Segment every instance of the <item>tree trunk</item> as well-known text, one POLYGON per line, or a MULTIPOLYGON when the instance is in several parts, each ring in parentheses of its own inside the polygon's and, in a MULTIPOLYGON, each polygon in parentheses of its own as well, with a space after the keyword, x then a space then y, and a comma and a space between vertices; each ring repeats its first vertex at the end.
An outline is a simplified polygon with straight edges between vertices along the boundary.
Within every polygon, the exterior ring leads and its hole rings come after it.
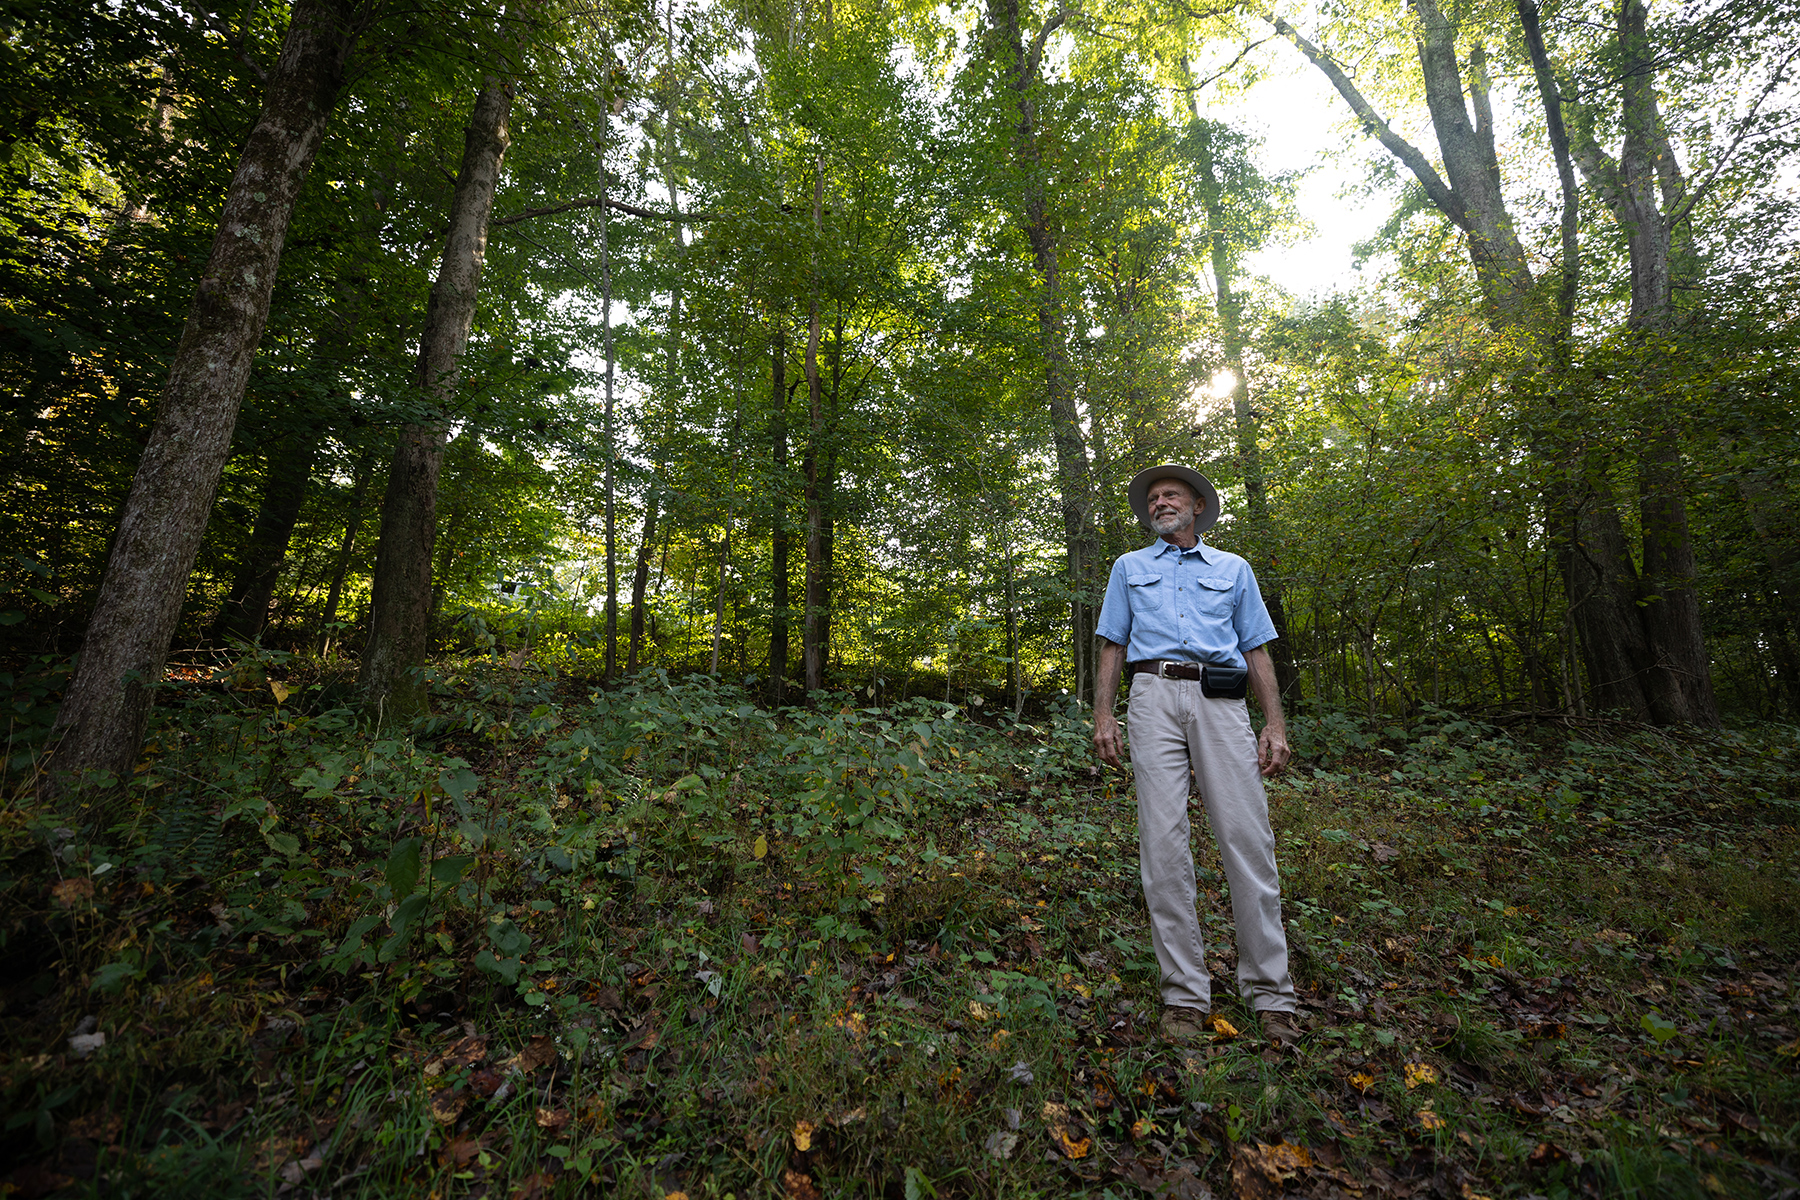
POLYGON ((816 160, 812 213, 814 245, 812 293, 809 306, 808 337, 804 355, 804 368, 809 400, 809 433, 803 465, 805 479, 804 496, 807 524, 805 547, 804 600, 805 604, 802 639, 804 686, 809 695, 824 687, 825 650, 821 628, 824 604, 825 521, 820 485, 820 468, 824 423, 822 384, 818 362, 821 334, 819 241, 822 237, 823 163, 816 160))
MULTIPOLYGON (((1618 43, 1625 65, 1620 72, 1622 147, 1616 163, 1596 144, 1589 121, 1577 122, 1576 157, 1626 237, 1631 267, 1631 306, 1629 325, 1642 346, 1639 394, 1654 398, 1660 393, 1666 352, 1657 340, 1675 326, 1674 284, 1678 261, 1688 257, 1677 250, 1674 225, 1684 217, 1685 179, 1664 133, 1656 99, 1656 58, 1646 31, 1646 10, 1641 0, 1621 0, 1617 16, 1618 43)), ((1642 688, 1651 719, 1661 724, 1719 725, 1695 583, 1696 567, 1687 515, 1678 430, 1653 400, 1639 444, 1637 466, 1643 573, 1636 605, 1645 650, 1642 688)))
MULTIPOLYGON (((1657 547, 1646 540, 1646 570, 1655 562, 1676 604, 1654 619, 1639 611, 1645 595, 1631 557, 1603 457, 1584 446, 1562 447, 1550 467, 1564 478, 1550 504, 1552 527, 1563 530, 1559 558, 1596 705, 1660 722, 1706 720, 1666 698, 1677 675, 1696 685, 1708 678, 1695 607, 1687 610, 1681 547, 1687 537, 1685 514, 1666 454, 1651 441, 1647 477, 1661 507, 1653 514, 1643 509, 1646 530, 1659 530, 1657 547)), ((1470 258, 1492 316, 1499 327, 1528 336, 1532 331, 1526 299, 1532 278, 1501 194, 1484 53, 1478 44, 1470 54, 1470 91, 1465 99, 1455 45, 1457 30, 1432 0, 1410 0, 1421 23, 1419 55, 1428 104, 1450 182, 1439 176, 1425 157, 1391 129, 1338 65, 1278 17, 1272 23, 1326 75, 1363 123, 1416 177, 1433 205, 1465 233, 1470 258)), ((1605 197, 1609 191, 1607 175, 1617 175, 1581 121, 1575 122, 1574 156, 1605 197)), ((1575 216, 1566 196, 1563 217, 1565 265, 1559 309, 1573 316, 1575 216)), ((1532 13, 1519 6, 1542 89, 1549 70, 1532 13)), ((1554 150, 1562 104, 1544 95, 1554 150)), ((1638 76, 1645 95, 1653 85, 1648 69, 1627 75, 1628 88, 1638 76)), ((1674 168, 1672 154, 1655 158, 1666 182, 1674 168)), ((1710 684, 1705 683, 1706 709, 1711 711, 1710 684)), ((1622 14, 1639 0, 1624 0, 1622 14)), ((1638 307, 1634 266, 1634 316, 1638 307)))
POLYGON ((1201 122, 1196 98, 1189 92, 1190 115, 1203 134, 1199 140, 1202 196, 1208 220, 1210 251, 1224 359, 1235 380, 1232 395, 1240 470, 1244 479, 1251 530, 1250 544, 1264 569, 1258 584, 1278 636, 1271 650, 1280 694, 1292 704, 1300 700, 1300 676, 1289 637, 1268 504, 1255 417, 1251 408, 1241 320, 1242 304, 1233 287, 1234 264, 1229 245, 1222 191, 1218 180, 1208 128, 1201 122))
POLYGON ((1041 168, 1042 156, 1036 119, 1036 90, 1039 86, 1042 57, 1049 37, 1072 15, 1065 7, 1049 18, 1027 46, 1021 29, 1018 0, 989 0, 987 37, 991 53, 1008 67, 1018 113, 1014 149, 1026 176, 1019 217, 1039 279, 1036 304, 1040 351, 1045 370, 1045 397, 1051 421, 1066 547, 1075 691, 1078 701, 1092 701, 1094 678, 1092 644, 1096 616, 1090 592, 1099 553, 1089 519, 1093 493, 1088 452, 1081 426, 1068 354, 1066 324, 1062 305, 1058 231, 1051 216, 1041 168))
POLYGON ((332 625, 336 622, 344 582, 353 556, 357 538, 363 518, 366 493, 372 471, 374 456, 372 448, 366 448, 359 456, 355 470, 345 534, 334 569, 320 625, 320 655, 329 655, 333 639, 332 625))
POLYGON ((438 274, 429 298, 418 363, 417 384, 439 414, 433 421, 403 425, 387 482, 375 568, 370 634, 358 681, 367 703, 387 715, 407 717, 424 711, 428 699, 417 670, 425 663, 432 593, 438 490, 448 430, 447 412, 453 404, 460 377, 460 364, 473 322, 493 200, 510 135, 509 118, 514 95, 510 81, 490 76, 484 81, 465 131, 465 148, 453 195, 450 228, 438 274))
POLYGON ((771 342, 772 374, 770 434, 772 465, 775 482, 771 489, 771 619, 768 664, 770 704, 777 707, 783 703, 790 648, 789 625, 790 588, 789 575, 790 540, 786 511, 788 451, 786 361, 786 341, 783 315, 776 311, 771 342))
POLYGON ((213 640, 235 638, 249 641, 260 637, 267 622, 269 607, 305 497, 313 466, 324 435, 323 424, 316 421, 297 431, 293 441, 271 448, 265 476, 264 492, 242 565, 235 574, 232 587, 211 629, 213 640))
POLYGON ((179 618, 187 581, 207 522, 256 350, 266 324, 271 295, 293 206, 336 103, 347 56, 356 36, 350 5, 329 0, 297 0, 278 60, 268 78, 263 106, 234 170, 209 258, 173 361, 158 418, 133 479, 73 681, 56 718, 54 771, 128 773, 142 741, 152 699, 179 618))
POLYGON ((650 564, 658 521, 659 488, 654 476, 647 495, 642 538, 634 564, 627 664, 627 674, 635 674, 639 667, 646 626, 646 597, 650 564))

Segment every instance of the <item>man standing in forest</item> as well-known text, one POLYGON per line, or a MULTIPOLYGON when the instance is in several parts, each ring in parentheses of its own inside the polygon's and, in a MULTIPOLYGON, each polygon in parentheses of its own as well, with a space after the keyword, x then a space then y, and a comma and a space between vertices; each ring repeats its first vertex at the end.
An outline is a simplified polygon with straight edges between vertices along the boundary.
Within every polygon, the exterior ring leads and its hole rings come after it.
POLYGON ((1160 535, 1155 543, 1115 560, 1096 632, 1101 640, 1093 741, 1102 760, 1121 765, 1121 736, 1113 709, 1123 668, 1133 679, 1129 705, 1130 753, 1137 791, 1141 878, 1162 978, 1161 1034, 1175 1042, 1198 1038, 1210 1011, 1210 981, 1196 909, 1196 882, 1188 816, 1189 768, 1197 780, 1229 883, 1237 937, 1239 992, 1258 1014, 1264 1037, 1281 1051, 1299 1041, 1271 829, 1262 778, 1283 770, 1291 758, 1273 665, 1265 646, 1277 636, 1249 565, 1243 558, 1205 545, 1198 536, 1218 520, 1221 502, 1211 482, 1191 468, 1166 463, 1140 472, 1129 484, 1129 502, 1140 521, 1160 535), (1251 684, 1267 720, 1259 738, 1253 735, 1244 698, 1251 684))

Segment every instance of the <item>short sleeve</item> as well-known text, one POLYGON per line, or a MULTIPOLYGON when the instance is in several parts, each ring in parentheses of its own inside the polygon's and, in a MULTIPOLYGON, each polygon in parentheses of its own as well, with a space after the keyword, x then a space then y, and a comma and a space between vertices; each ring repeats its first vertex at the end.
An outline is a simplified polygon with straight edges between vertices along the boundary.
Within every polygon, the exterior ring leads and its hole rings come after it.
POLYGON ((1131 627, 1131 613, 1124 565, 1125 555, 1114 561, 1100 615, 1095 631, 1096 635, 1121 646, 1129 646, 1131 627))
POLYGON ((1247 652, 1276 639, 1277 633, 1261 595, 1253 570, 1247 561, 1242 565, 1242 585, 1240 598, 1233 615, 1233 623, 1240 652, 1247 652))

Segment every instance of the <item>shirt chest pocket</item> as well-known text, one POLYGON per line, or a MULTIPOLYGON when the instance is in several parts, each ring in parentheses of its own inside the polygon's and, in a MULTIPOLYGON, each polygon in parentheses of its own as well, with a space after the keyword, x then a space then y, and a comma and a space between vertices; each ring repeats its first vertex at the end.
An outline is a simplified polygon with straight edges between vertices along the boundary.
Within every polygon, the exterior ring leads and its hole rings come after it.
POLYGON ((1170 588, 1163 580, 1162 574, 1128 575, 1127 580, 1132 611, 1144 612, 1157 611, 1164 607, 1166 596, 1170 588))
POLYGON ((1222 576, 1202 576, 1197 577, 1193 606, 1199 613, 1211 616, 1229 617, 1233 612, 1235 600, 1235 584, 1231 578, 1222 576))

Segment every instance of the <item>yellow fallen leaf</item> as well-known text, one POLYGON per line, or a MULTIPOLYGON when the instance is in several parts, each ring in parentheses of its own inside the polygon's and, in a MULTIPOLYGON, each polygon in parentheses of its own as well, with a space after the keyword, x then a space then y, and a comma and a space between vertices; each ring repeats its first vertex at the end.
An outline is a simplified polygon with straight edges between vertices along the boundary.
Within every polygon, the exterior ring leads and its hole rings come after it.
POLYGON ((752 854, 755 859, 760 860, 767 856, 769 848, 767 839, 765 835, 759 834, 752 848, 752 854))
POLYGON ((793 1132, 793 1139, 797 1152, 807 1152, 811 1149, 813 1136, 816 1126, 810 1121, 802 1120, 796 1123, 793 1132))
POLYGON ((1091 1138, 1073 1139, 1065 1129, 1059 1129, 1055 1132, 1063 1152, 1067 1158, 1072 1160, 1086 1157, 1091 1149, 1091 1138))
POLYGON ((1374 1087, 1376 1080, 1372 1074, 1365 1072, 1357 1072, 1350 1075, 1348 1079, 1349 1084, 1359 1092, 1366 1093, 1374 1087))
POLYGON ((1428 1132, 1439 1130, 1445 1127, 1446 1123, 1443 1117, 1429 1110, 1422 1110, 1416 1114, 1421 1127, 1428 1132))
POLYGON ((1206 1022, 1219 1039, 1229 1039, 1239 1036, 1240 1031, 1225 1018, 1217 1014, 1210 1014, 1206 1022))
POLYGON ((289 687, 281 682, 270 679, 268 686, 278 705, 284 702, 290 693, 289 687))
POLYGON ((985 1005, 977 1001, 971 1001, 968 1006, 972 1018, 978 1022, 988 1020, 992 1011, 985 1005))
POLYGON ((1405 1085, 1408 1090, 1427 1084, 1435 1084, 1440 1080, 1434 1067, 1429 1064, 1408 1062, 1404 1065, 1405 1085))
POLYGON ((1158 1131, 1152 1119, 1148 1117, 1140 1117, 1133 1124, 1131 1130, 1131 1136, 1134 1141, 1141 1141, 1158 1131))

